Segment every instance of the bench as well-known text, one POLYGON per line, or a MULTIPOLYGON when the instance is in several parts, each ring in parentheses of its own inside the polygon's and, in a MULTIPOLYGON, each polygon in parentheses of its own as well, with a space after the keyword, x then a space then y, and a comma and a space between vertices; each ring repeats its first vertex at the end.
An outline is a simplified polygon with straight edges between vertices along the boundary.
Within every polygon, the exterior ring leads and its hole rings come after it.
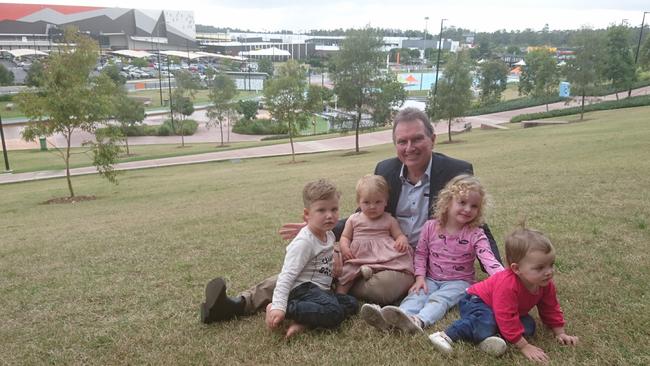
POLYGON ((5 106, 5 110, 8 111, 9 111, 13 110, 15 106, 14 103, 7 103, 5 106))
POLYGON ((480 128, 483 129, 498 129, 507 130, 508 128, 508 127, 493 123, 489 122, 481 122, 481 124, 480 128))
POLYGON ((535 120, 531 121, 522 121, 522 127, 525 128, 541 126, 546 125, 552 125, 567 124, 570 122, 566 121, 554 121, 538 120, 535 120))

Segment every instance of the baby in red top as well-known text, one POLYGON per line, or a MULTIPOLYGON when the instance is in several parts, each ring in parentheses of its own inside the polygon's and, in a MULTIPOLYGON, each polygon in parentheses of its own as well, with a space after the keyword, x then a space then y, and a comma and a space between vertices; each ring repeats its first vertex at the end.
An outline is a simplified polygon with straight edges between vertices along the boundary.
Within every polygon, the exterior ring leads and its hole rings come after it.
POLYGON ((531 337, 535 331, 535 322, 528 312, 537 305, 539 315, 543 323, 553 331, 558 342, 565 345, 576 345, 579 337, 567 335, 564 329, 565 320, 557 298, 556 289, 552 279, 554 270, 555 252, 550 240, 542 233, 522 226, 509 234, 505 241, 507 269, 469 287, 465 296, 459 303, 461 318, 452 324, 446 331, 432 334, 429 338, 438 350, 449 354, 452 350, 452 342, 459 340, 464 340, 479 344, 481 350, 494 355, 501 355, 507 350, 506 341, 495 335, 499 334, 507 341, 517 346, 528 359, 540 362, 546 362, 550 359, 543 350, 527 342, 524 336, 531 337))

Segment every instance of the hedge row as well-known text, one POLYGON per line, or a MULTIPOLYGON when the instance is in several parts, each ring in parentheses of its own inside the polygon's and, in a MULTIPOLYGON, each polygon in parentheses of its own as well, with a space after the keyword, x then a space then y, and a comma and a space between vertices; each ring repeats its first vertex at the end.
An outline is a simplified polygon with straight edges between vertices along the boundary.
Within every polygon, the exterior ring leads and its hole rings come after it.
POLYGON ((268 119, 259 119, 251 120, 243 118, 234 123, 233 132, 241 134, 260 135, 283 135, 288 133, 288 127, 279 123, 276 121, 268 119))
MULTIPOLYGON (((618 101, 608 101, 584 106, 584 112, 625 108, 644 106, 650 105, 650 95, 644 95, 630 98, 622 99, 618 101)), ((580 106, 563 109, 553 110, 546 112, 542 112, 518 115, 511 118, 510 122, 513 123, 524 121, 555 117, 578 114, 582 111, 580 106)))
MULTIPOLYGON (((605 86, 600 86, 596 87, 593 91, 589 93, 592 96, 603 96, 612 94, 617 93, 627 93, 630 88, 619 89, 613 88, 610 84, 605 86)), ((650 86, 650 80, 643 80, 632 83, 632 89, 635 89, 647 86, 650 86)))
POLYGON ((548 104, 562 101, 566 99, 558 96, 553 96, 548 98, 542 98, 534 99, 529 97, 519 98, 486 106, 479 107, 471 109, 464 116, 471 116, 494 113, 518 109, 548 104))
MULTIPOLYGON (((148 125, 144 124, 132 126, 128 126, 126 129, 126 134, 128 137, 139 136, 165 136, 180 135, 180 131, 175 132, 171 124, 171 120, 167 119, 162 125, 156 126, 148 125)), ((190 119, 186 119, 183 124, 183 135, 186 136, 193 135, 196 131, 198 127, 198 123, 195 121, 190 119)), ((122 132, 120 127, 116 126, 109 126, 111 127, 101 128, 97 130, 97 134, 108 133, 110 129, 118 131, 121 135, 122 132)), ((177 121, 175 121, 175 126, 178 130, 180 126, 177 121)))

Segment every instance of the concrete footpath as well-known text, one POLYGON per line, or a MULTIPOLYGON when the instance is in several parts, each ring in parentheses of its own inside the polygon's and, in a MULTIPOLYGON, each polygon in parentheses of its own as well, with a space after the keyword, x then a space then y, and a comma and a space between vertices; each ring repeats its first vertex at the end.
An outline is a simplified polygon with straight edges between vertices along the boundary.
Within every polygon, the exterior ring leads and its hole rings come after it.
MULTIPOLYGON (((291 147, 289 143, 199 154, 122 163, 114 165, 115 170, 129 170, 220 161, 276 156, 291 155, 291 147)), ((354 149, 355 143, 355 135, 351 132, 350 135, 320 140, 296 142, 294 146, 296 154, 306 154, 320 152, 354 149)), ((501 124, 509 122, 511 117, 521 114, 545 111, 547 106, 539 106, 478 116, 466 117, 452 124, 452 132, 464 129, 464 125, 469 122, 473 128, 479 128, 482 122, 501 124)), ((66 170, 58 170, 54 171, 42 171, 22 173, 0 173, 0 184, 5 184, 64 177, 66 170)), ((359 146, 363 148, 383 144, 392 143, 392 130, 359 134, 359 146)), ((96 167, 87 167, 71 169, 71 175, 97 174, 96 167)), ((446 122, 435 123, 435 129, 439 139, 448 130, 446 122)), ((575 106, 575 102, 567 104, 563 102, 549 104, 549 110, 565 108, 575 106)), ((644 87, 633 91, 633 95, 645 95, 650 94, 650 87, 644 87)), ((598 98, 598 101, 616 99, 614 94, 598 98)), ((186 143, 190 143, 186 137, 186 143)), ((129 139, 130 142, 136 139, 129 139)))
MULTIPOLYGON (((131 170, 200 163, 263 157, 291 155, 291 147, 289 143, 273 145, 191 155, 130 162, 121 163, 114 165, 115 170, 131 170)), ((341 150, 351 150, 355 145, 355 134, 346 136, 320 140, 296 142, 294 146, 296 154, 303 154, 341 150)), ((8 173, 0 174, 0 184, 4 184, 47 179, 65 177, 65 170, 58 170, 54 171, 42 171, 12 174, 8 173)), ((392 142, 392 130, 386 130, 362 134, 359 137, 359 145, 363 148, 392 142)), ((75 168, 70 171, 72 176, 97 173, 96 168, 93 166, 89 167, 75 168)))

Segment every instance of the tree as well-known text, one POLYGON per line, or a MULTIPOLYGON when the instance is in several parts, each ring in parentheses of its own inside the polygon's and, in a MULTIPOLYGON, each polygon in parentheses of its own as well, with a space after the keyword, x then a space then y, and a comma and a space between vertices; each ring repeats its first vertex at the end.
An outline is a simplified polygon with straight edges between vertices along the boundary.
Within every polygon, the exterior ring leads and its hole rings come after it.
POLYGON ((236 111, 243 115, 245 119, 251 120, 256 118, 257 113, 259 106, 258 102, 254 100, 239 100, 236 107, 236 111))
POLYGON ((43 76, 43 65, 39 60, 35 60, 32 64, 28 71, 25 79, 25 83, 27 86, 36 87, 40 86, 41 81, 43 76))
MULTIPOLYGON (((525 95, 530 95, 534 98, 548 98, 556 93, 559 82, 559 78, 556 61, 550 50, 541 48, 532 51, 527 54, 524 59, 526 66, 523 67, 519 83, 519 93, 525 95)), ((546 107, 548 112, 548 103, 546 107)))
POLYGON ((616 90, 616 97, 618 101, 618 90, 623 89, 628 90, 635 80, 635 72, 634 57, 630 45, 629 31, 627 25, 609 26, 607 32, 606 53, 606 57, 604 75, 605 79, 611 80, 612 85, 616 90))
MULTIPOLYGON (((18 107, 32 122, 23 130, 22 137, 28 141, 34 141, 40 136, 49 136, 60 133, 66 140, 66 146, 62 148, 53 146, 65 163, 67 184, 71 198, 75 196, 70 175, 71 140, 73 134, 79 130, 94 133, 99 124, 106 121, 113 112, 113 97, 117 92, 117 86, 106 75, 91 76, 91 72, 95 66, 98 54, 97 44, 90 38, 77 33, 73 27, 65 30, 66 45, 61 53, 51 54, 46 61, 39 91, 29 90, 20 93, 16 98, 18 107)), ((89 149, 93 154, 93 161, 101 176, 116 184, 116 173, 111 166, 116 160, 120 149, 116 145, 118 139, 113 136, 96 136, 96 142, 89 145, 89 149)))
POLYGON ((645 40, 642 47, 641 47, 639 56, 638 61, 639 59, 639 63, 643 69, 650 70, 650 36, 645 38, 645 40))
POLYGON ((0 64, 0 86, 11 85, 13 85, 14 81, 14 76, 13 72, 7 69, 4 65, 0 64))
POLYGON ((264 86, 264 90, 265 102, 269 111, 273 117, 278 123, 287 124, 290 141, 292 157, 292 162, 295 162, 295 152, 293 138, 302 129, 306 127, 308 114, 305 93, 305 80, 303 68, 294 60, 290 60, 277 69, 276 78, 267 81, 264 86))
POLYGON ((135 58, 131 61, 131 65, 135 66, 136 67, 145 67, 149 66, 149 63, 147 59, 145 58, 135 58))
POLYGON ((127 155, 130 155, 129 145, 128 144, 128 129, 140 123, 145 119, 145 109, 143 103, 137 100, 130 98, 123 92, 117 95, 115 105, 115 114, 114 118, 119 122, 121 131, 125 141, 126 151, 127 155))
POLYGON ((500 101, 502 92, 506 89, 507 83, 507 77, 509 70, 506 64, 502 61, 498 59, 483 62, 479 67, 479 86, 481 90, 480 95, 480 101, 482 105, 487 105, 496 103, 500 101))
POLYGON ((182 70, 174 74, 176 83, 176 87, 173 93, 171 107, 172 113, 177 115, 178 128, 172 123, 172 127, 175 133, 180 132, 182 145, 180 146, 184 147, 184 124, 187 117, 193 114, 194 110, 193 101, 196 92, 199 88, 198 82, 190 72, 182 70))
POLYGON ((269 76, 273 76, 274 72, 274 68, 273 64, 271 60, 266 58, 265 58, 258 60, 258 71, 261 72, 267 73, 269 76))
POLYGON ((385 73, 376 80, 376 87, 371 94, 370 103, 372 118, 376 125, 382 126, 392 119, 394 111, 402 105, 408 96, 406 91, 401 83, 397 79, 395 75, 391 73, 385 73))
POLYGON ((459 53, 455 56, 451 55, 444 72, 444 77, 438 82, 437 95, 432 95, 428 101, 427 106, 427 111, 433 120, 443 119, 448 122, 448 136, 450 143, 452 140, 451 127, 453 119, 457 118, 463 115, 469 107, 471 102, 472 96, 471 86, 472 86, 468 56, 463 53, 459 53))
POLYGON ((117 66, 113 64, 104 67, 101 72, 109 77, 113 80, 115 84, 120 85, 124 85, 126 81, 126 77, 125 77, 121 74, 120 73, 120 68, 117 66))
POLYGON ((334 90, 338 98, 339 105, 346 109, 356 111, 356 116, 354 120, 355 136, 355 151, 359 153, 359 131, 362 114, 368 111, 372 98, 371 94, 375 91, 376 84, 380 76, 380 68, 383 64, 384 56, 381 50, 383 40, 377 30, 369 28, 358 30, 350 30, 341 45, 341 49, 334 59, 335 69, 332 78, 335 86, 334 90))
POLYGON ((569 61, 567 68, 567 78, 571 83, 573 88, 581 98, 581 113, 580 120, 583 120, 584 112, 585 97, 598 82, 602 73, 602 64, 604 39, 591 29, 583 28, 582 32, 576 36, 574 41, 576 49, 575 58, 569 61))
POLYGON ((225 74, 219 73, 215 78, 209 92, 209 99, 212 104, 207 111, 207 115, 209 119, 208 127, 212 124, 219 125, 221 137, 221 146, 224 146, 223 131, 223 124, 229 117, 234 109, 232 100, 237 94, 235 82, 225 74))

